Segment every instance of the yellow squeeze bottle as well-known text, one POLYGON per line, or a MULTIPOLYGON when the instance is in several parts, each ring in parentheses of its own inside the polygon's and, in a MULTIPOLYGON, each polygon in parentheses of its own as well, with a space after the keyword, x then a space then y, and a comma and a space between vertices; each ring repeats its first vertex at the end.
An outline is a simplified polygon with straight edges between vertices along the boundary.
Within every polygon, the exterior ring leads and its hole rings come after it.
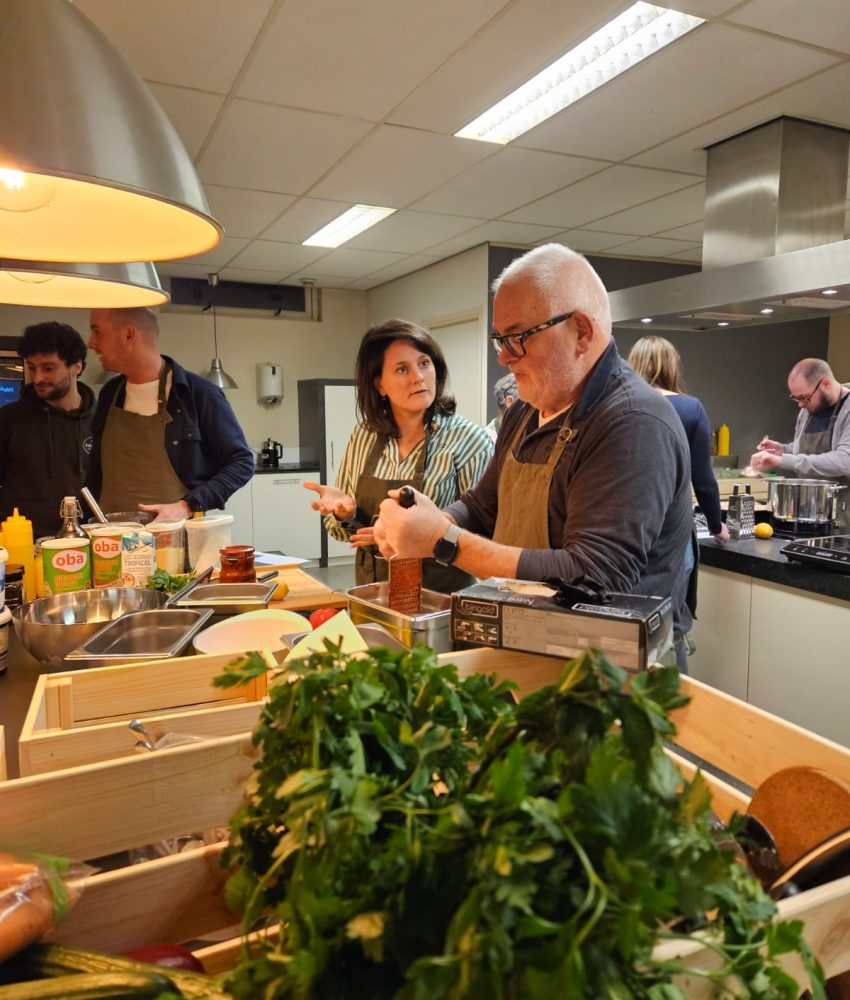
POLYGON ((717 456, 728 456, 730 452, 730 430, 727 424, 723 424, 718 428, 717 437, 717 456))
POLYGON ((35 566, 33 529, 32 522, 24 516, 20 515, 16 507, 12 513, 0 526, 8 553, 10 562, 17 563, 24 567, 24 583, 25 601, 30 601, 36 598, 35 566))

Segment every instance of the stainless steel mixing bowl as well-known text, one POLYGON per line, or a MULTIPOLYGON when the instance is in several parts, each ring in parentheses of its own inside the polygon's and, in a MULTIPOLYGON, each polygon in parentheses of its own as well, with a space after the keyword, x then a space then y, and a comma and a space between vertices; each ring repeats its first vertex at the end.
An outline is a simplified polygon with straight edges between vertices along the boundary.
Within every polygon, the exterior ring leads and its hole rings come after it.
POLYGON ((40 598, 12 610, 13 627, 19 640, 36 659, 51 666, 60 666, 66 654, 82 644, 106 623, 130 611, 159 608, 168 596, 159 591, 129 588, 101 588, 86 590, 40 598))

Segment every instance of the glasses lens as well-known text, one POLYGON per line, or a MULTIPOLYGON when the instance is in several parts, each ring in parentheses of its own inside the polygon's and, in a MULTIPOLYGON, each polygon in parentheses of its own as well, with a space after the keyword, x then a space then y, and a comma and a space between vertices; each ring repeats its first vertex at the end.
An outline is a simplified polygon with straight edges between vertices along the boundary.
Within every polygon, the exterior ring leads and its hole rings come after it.
POLYGON ((503 347, 512 357, 521 357, 523 353, 520 347, 521 341, 520 337, 515 336, 501 337, 493 335, 490 339, 497 354, 500 354, 503 347))

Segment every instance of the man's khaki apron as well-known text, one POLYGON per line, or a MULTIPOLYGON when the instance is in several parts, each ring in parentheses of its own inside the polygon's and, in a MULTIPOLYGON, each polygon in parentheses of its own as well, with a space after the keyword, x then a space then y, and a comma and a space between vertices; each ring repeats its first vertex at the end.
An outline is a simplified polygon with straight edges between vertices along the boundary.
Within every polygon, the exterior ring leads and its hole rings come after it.
POLYGON ((147 416, 124 410, 116 405, 118 392, 106 418, 101 444, 102 482, 100 505, 106 512, 134 511, 140 503, 170 503, 181 499, 188 491, 174 471, 166 450, 165 439, 167 426, 172 420, 166 409, 165 390, 169 367, 163 361, 159 377, 157 414, 147 416))
MULTIPOLYGON (((429 433, 417 458, 413 477, 406 479, 383 479, 373 475, 388 440, 386 436, 377 436, 356 485, 355 494, 357 506, 355 517, 358 522, 365 525, 371 524, 378 515, 381 502, 387 498, 388 491, 409 484, 422 493, 430 437, 429 433)), ((422 559, 422 583, 425 588, 444 593, 451 593, 471 585, 475 581, 472 576, 453 566, 444 566, 432 559, 422 559)), ((355 580, 358 585, 386 580, 388 576, 387 561, 381 557, 375 546, 356 548, 355 565, 355 580)))

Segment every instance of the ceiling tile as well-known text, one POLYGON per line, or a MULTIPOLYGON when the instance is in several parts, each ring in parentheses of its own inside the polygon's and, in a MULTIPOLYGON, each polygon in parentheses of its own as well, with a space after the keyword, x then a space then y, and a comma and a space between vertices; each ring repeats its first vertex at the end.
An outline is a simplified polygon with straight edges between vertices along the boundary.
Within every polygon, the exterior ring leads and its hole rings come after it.
POLYGON ((360 278, 389 265, 400 261, 404 259, 402 254, 366 250, 357 250, 341 248, 330 251, 320 263, 322 273, 339 277, 360 278))
POLYGON ((228 264, 243 269, 254 269, 278 272, 284 275, 311 264, 327 254, 326 248, 308 247, 297 244, 274 242, 263 240, 255 240, 228 264))
POLYGON ((483 220, 477 218, 432 214, 402 210, 385 219, 345 244, 348 248, 381 250, 413 254, 476 226, 483 220))
POLYGON ((570 248, 584 253, 593 252, 604 252, 632 239, 631 235, 589 231, 591 230, 572 229, 552 237, 552 241, 560 243, 570 248))
POLYGON ((682 260, 694 263, 700 264, 702 260, 702 251, 700 246, 693 249, 682 251, 668 255, 668 259, 682 260))
POLYGON ((617 252, 626 256, 641 256, 662 258, 689 251, 693 253, 693 249, 685 241, 656 237, 649 237, 627 242, 617 245, 617 252))
POLYGON ((701 244, 703 239, 704 231, 704 226, 703 222, 696 222, 688 225, 681 226, 658 232, 656 235, 662 235, 666 237, 681 239, 694 243, 701 244))
POLYGON ((373 127, 364 121, 235 100, 227 108, 199 165, 200 177, 206 182, 294 194, 304 192, 373 127))
POLYGON ((225 267, 220 273, 220 278, 224 280, 272 285, 283 283, 285 275, 279 271, 274 271, 233 267, 225 267))
POLYGON ((834 63, 834 57, 752 32, 717 24, 707 25, 682 38, 516 140, 520 146, 616 160, 625 159, 691 128, 695 122, 707 120, 834 63), (687 100, 682 100, 682 89, 671 81, 699 81, 699 85, 685 85, 687 100), (616 127, 599 127, 604 122, 616 123, 616 127), (630 107, 635 113, 623 114, 623 107, 630 107))
POLYGON ((310 198, 300 198, 274 223, 263 234, 263 238, 283 242, 300 243, 351 207, 351 202, 339 202, 310 198))
POLYGON ((174 126, 189 155, 194 159, 200 150, 224 102, 223 96, 161 84, 149 84, 149 88, 174 126))
POLYGON ((202 264, 211 269, 218 269, 226 264, 248 244, 248 240, 234 237, 225 236, 215 248, 203 254, 187 257, 182 260, 188 263, 202 264))
POLYGON ((693 177, 686 174, 647 170, 626 166, 614 166, 575 183, 562 191, 539 200, 507 216, 509 220, 551 225, 560 228, 575 228, 600 218, 693 184, 693 177))
POLYGON ((726 139, 782 115, 790 115, 850 129, 850 102, 846 99, 850 88, 850 65, 845 64, 822 72, 805 81, 786 88, 766 98, 758 100, 688 131, 667 143, 662 144, 635 157, 631 162, 640 165, 705 172, 705 147, 726 139))
POLYGON ((76 0, 75 5, 91 18, 121 51, 144 79, 223 93, 229 91, 272 4, 272 0, 188 0, 144 0, 76 0))
POLYGON ((751 0, 729 16, 728 20, 779 35, 850 55, 850 20, 846 3, 842 0, 835 2, 811 2, 806 4, 803 13, 798 0, 751 0))
POLYGON ((648 235, 657 233, 684 220, 701 220, 704 214, 705 192, 704 182, 659 198, 639 206, 595 220, 591 228, 607 232, 626 233, 633 235, 648 235))
POLYGON ((505 148, 460 174, 412 205, 417 210, 476 215, 487 218, 498 217, 530 201, 559 189, 606 166, 604 162, 582 158, 515 148, 505 148))
POLYGON ((213 214, 224 226, 226 234, 230 236, 253 238, 269 225, 286 208, 294 202, 294 196, 207 184, 205 190, 213 214))
POLYGON ((522 246, 529 245, 544 241, 558 230, 554 227, 494 220, 480 225, 454 238, 428 248, 428 252, 445 256, 462 251, 485 242, 491 242, 522 246))
POLYGON ((386 125, 377 129, 370 135, 310 191, 311 195, 373 205, 402 208, 477 161, 493 154, 492 145, 458 140, 453 137, 386 125))
POLYGON ((406 4, 402 15, 397 0, 370 0, 365 4, 341 3, 337 0, 289 0, 281 5, 239 85, 239 96, 379 121, 479 29, 504 5, 504 0, 431 0, 421 4, 406 4))
POLYGON ((337 289, 354 287, 354 283, 350 277, 328 274, 318 271, 308 269, 303 271, 291 274, 286 278, 286 284, 300 284, 301 280, 310 280, 319 288, 333 288, 337 289))
POLYGON ((440 260, 438 256, 417 254, 409 256, 387 267, 382 268, 362 280, 367 280, 377 284, 387 282, 414 272, 440 260))
POLYGON ((618 0, 597 0, 592 4, 582 0, 518 0, 505 6, 503 12, 421 84, 388 118, 391 122, 434 131, 452 134, 604 23, 625 6, 618 0))

